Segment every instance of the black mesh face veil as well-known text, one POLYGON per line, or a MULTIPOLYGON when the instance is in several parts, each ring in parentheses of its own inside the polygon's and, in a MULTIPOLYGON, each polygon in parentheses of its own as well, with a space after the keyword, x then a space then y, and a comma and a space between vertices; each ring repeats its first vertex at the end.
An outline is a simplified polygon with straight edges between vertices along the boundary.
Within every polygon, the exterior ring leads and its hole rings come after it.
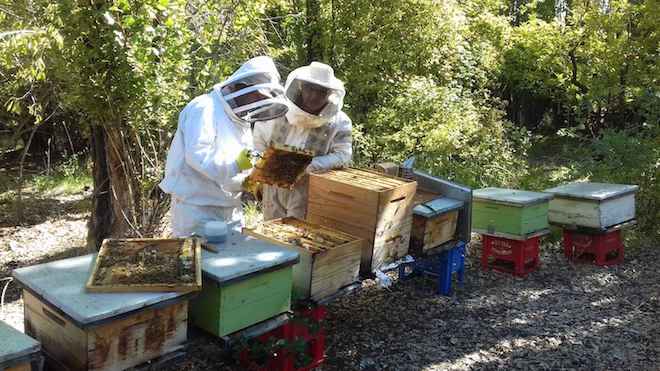
POLYGON ((256 57, 247 62, 227 80, 216 87, 219 93, 231 112, 239 119, 249 122, 264 121, 283 116, 289 108, 284 98, 283 89, 280 84, 279 75, 272 60, 267 57, 256 57))

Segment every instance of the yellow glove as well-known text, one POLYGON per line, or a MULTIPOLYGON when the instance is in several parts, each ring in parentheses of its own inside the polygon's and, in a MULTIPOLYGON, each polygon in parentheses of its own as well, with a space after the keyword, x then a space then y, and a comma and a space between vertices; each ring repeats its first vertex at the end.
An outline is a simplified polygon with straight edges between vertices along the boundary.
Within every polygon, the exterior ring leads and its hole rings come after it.
POLYGON ((243 149, 239 154, 236 160, 236 163, 240 171, 251 169, 253 165, 251 161, 250 150, 246 149, 243 149))

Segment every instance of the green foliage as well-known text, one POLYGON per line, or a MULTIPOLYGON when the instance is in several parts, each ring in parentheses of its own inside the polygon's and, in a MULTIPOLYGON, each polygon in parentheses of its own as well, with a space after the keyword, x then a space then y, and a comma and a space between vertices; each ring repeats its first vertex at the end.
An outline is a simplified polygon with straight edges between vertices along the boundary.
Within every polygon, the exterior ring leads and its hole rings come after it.
POLYGON ((513 185, 524 173, 524 167, 521 160, 528 142, 525 132, 514 128, 503 120, 503 113, 485 100, 480 101, 465 95, 457 87, 441 87, 429 79, 415 78, 409 82, 404 90, 393 99, 374 111, 367 117, 371 130, 380 133, 371 146, 360 155, 371 156, 373 162, 384 159, 400 162, 410 155, 417 156, 418 166, 435 174, 473 186, 500 185, 513 185))
POLYGON ((33 178, 31 182, 36 190, 41 193, 54 194, 63 194, 65 195, 79 193, 84 189, 92 187, 92 181, 88 167, 81 165, 81 161, 79 157, 74 155, 57 166, 53 169, 52 173, 38 175, 33 178))
POLYGON ((162 176, 165 154, 180 111, 188 101, 224 79, 249 57, 266 53, 274 57, 283 76, 314 57, 332 65, 348 89, 344 109, 353 120, 355 162, 364 166, 380 160, 400 161, 414 154, 421 169, 476 187, 494 185, 536 189, 576 179, 640 184, 640 219, 640 230, 651 231, 658 210, 657 169, 660 104, 658 59, 660 4, 657 0, 610 0, 606 9, 600 1, 565 2, 569 8, 564 20, 556 17, 555 2, 537 0, 521 2, 498 0, 382 0, 325 0, 314 2, 275 0, 113 0, 108 2, 0 0, 0 131, 13 134, 8 147, 18 148, 36 124, 68 122, 74 138, 88 139, 90 125, 117 130, 124 148, 122 159, 134 184, 136 215, 152 207, 145 200, 162 176), (537 142, 561 136, 556 156, 527 159, 531 133, 522 127, 531 128, 537 142))
POLYGON ((602 3, 590 1, 571 3, 571 9, 565 23, 546 17, 530 17, 529 21, 512 29, 509 46, 503 51, 504 61, 499 82, 514 96, 544 102, 546 106, 538 107, 554 115, 554 127, 577 126, 584 127, 594 134, 607 127, 620 129, 637 126, 645 122, 654 123, 658 121, 657 107, 660 102, 657 90, 658 63, 651 62, 658 57, 657 45, 660 41, 657 19, 660 15, 660 8, 657 1, 651 0, 636 2, 624 0, 610 1, 607 9, 603 9, 602 3))
POLYGON ((535 190, 541 190, 561 184, 576 181, 587 181, 624 184, 635 184, 640 187, 636 197, 637 218, 639 223, 633 235, 639 242, 660 241, 660 230, 656 222, 660 219, 660 184, 658 180, 660 176, 660 131, 657 125, 644 127, 638 130, 606 130, 597 138, 582 138, 569 131, 564 131, 561 136, 544 138, 535 144, 532 155, 534 161, 529 164, 530 173, 520 181, 521 188, 535 190))

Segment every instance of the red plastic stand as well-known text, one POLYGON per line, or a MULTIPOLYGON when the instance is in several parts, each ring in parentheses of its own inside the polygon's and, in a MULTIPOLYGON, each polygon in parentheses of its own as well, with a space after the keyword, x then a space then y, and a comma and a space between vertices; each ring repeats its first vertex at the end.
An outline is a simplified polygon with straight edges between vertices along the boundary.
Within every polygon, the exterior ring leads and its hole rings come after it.
POLYGON ((614 265, 622 263, 624 259, 624 247, 621 237, 621 230, 614 230, 609 232, 593 234, 564 230, 563 235, 564 254, 569 260, 587 262, 592 262, 596 265, 601 266, 614 265))
POLYGON ((539 267, 540 263, 540 237, 535 237, 525 240, 515 240, 487 235, 482 235, 482 245, 483 247, 481 261, 482 269, 491 269, 519 276, 525 276, 539 267))

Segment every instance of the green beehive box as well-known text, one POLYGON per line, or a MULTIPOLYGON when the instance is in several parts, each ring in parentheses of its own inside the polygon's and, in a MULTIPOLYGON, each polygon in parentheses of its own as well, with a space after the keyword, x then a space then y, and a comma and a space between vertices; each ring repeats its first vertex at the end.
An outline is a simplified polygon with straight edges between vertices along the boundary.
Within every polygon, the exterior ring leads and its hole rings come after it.
POLYGON ((497 188, 485 188, 473 191, 472 225, 475 232, 496 235, 516 237, 525 237, 548 228, 548 204, 553 195, 545 193, 497 188))
POLYGON ((289 310, 293 280, 293 265, 299 261, 299 253, 254 238, 243 236, 237 230, 232 230, 226 242, 216 246, 219 252, 202 251, 202 269, 204 278, 201 292, 191 303, 191 315, 193 324, 219 337, 228 335, 274 317, 289 310))

